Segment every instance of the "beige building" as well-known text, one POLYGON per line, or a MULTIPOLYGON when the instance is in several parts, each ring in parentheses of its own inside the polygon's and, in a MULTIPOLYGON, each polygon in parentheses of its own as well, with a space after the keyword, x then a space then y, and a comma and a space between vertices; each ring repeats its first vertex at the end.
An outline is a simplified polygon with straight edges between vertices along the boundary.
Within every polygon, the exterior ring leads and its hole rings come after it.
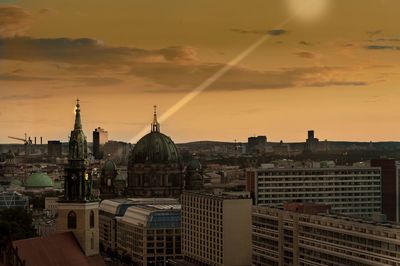
POLYGON ((59 198, 57 197, 46 197, 45 200, 45 209, 50 212, 51 215, 55 215, 57 212, 58 206, 58 202, 57 202, 59 198))
POLYGON ((100 205, 100 243, 106 250, 109 249, 116 251, 120 254, 126 254, 130 256, 135 265, 165 265, 168 259, 177 259, 181 258, 181 212, 178 200, 170 198, 131 198, 129 199, 117 199, 103 200, 100 205))
POLYGON ((252 258, 252 265, 257 266, 265 265, 272 266, 296 265, 307 266, 327 265, 336 266, 352 265, 357 266, 369 266, 400 265, 400 225, 384 224, 341 216, 323 214, 314 215, 282 210, 274 207, 253 207, 252 242, 253 253, 252 258))
POLYGON ((185 192, 182 196, 182 249, 184 257, 186 261, 196 265, 251 265, 251 199, 239 196, 229 195, 218 195, 196 192, 185 192))

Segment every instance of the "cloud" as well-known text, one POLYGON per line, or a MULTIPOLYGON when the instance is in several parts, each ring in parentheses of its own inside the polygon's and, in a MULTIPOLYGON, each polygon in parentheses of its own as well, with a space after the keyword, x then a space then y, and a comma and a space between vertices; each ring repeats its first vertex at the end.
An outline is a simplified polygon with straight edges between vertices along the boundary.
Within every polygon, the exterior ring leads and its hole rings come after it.
POLYGON ((98 64, 125 64, 136 61, 147 62, 145 61, 158 62, 168 61, 178 62, 195 60, 196 54, 193 48, 176 46, 152 50, 148 50, 136 48, 108 46, 97 40, 89 38, 80 38, 76 39, 64 38, 42 38, 20 37, 15 37, 11 38, 0 38, 0 48, 3 52, 0 55, 0 59, 18 60, 25 61, 51 61, 75 64, 93 65, 98 64))
POLYGON ((315 54, 310 52, 302 51, 303 52, 298 52, 294 54, 302 58, 308 59, 312 59, 316 58, 316 55, 315 54))
POLYGON ((364 47, 369 50, 400 50, 400 46, 383 45, 371 45, 364 47))
POLYGON ((14 74, 14 72, 12 73, 8 73, 0 74, 0 81, 47 81, 54 80, 53 78, 45 77, 26 76, 14 74))
POLYGON ((261 35, 266 34, 272 36, 278 36, 283 35, 287 33, 287 31, 282 29, 273 29, 268 31, 258 30, 251 30, 235 28, 231 28, 230 31, 241 34, 252 34, 261 35))
POLYGON ((304 41, 300 41, 299 44, 302 45, 307 46, 311 46, 312 44, 312 43, 304 41))
MULTIPOLYGON (((332 67, 287 68, 283 69, 262 71, 239 67, 235 67, 212 85, 209 90, 220 90, 224 91, 278 89, 300 87, 352 86, 360 86, 367 85, 367 82, 352 79, 348 74, 352 72, 350 68, 332 67)), ((145 90, 151 92, 175 92, 186 91, 196 86, 209 76, 217 71, 225 65, 221 64, 174 65, 168 64, 142 64, 133 66, 130 74, 144 78, 161 85, 167 86, 169 90, 155 89, 151 89, 145 90)))
MULTIPOLYGON (((143 86, 133 90, 153 92, 162 90, 166 92, 189 91, 226 65, 219 63, 206 63, 198 60, 196 51, 193 47, 174 46, 150 50, 126 47, 108 46, 97 40, 89 38, 70 39, 66 38, 46 38, 15 37, 11 38, 0 38, 0 49, 6 52, 0 53, 0 59, 16 60, 39 64, 46 69, 41 72, 34 67, 36 75, 31 75, 29 71, 24 69, 23 73, 18 72, 0 75, 0 79, 4 81, 17 81, 40 80, 53 87, 81 85, 95 87, 103 87, 122 84, 126 81, 139 80, 143 86), (60 82, 49 84, 43 73, 49 73, 50 78, 60 82), (148 87, 142 84, 154 84, 148 87)), ((335 86, 362 86, 368 83, 354 79, 350 69, 331 67, 295 68, 261 71, 240 67, 234 67, 212 86, 209 90, 238 90, 292 88, 302 86, 316 87, 335 86)), ((316 55, 308 52, 301 52, 296 55, 305 58, 312 58, 316 55)), ((274 30, 272 34, 276 36, 284 34, 285 30, 274 30)))
POLYGON ((230 28, 230 31, 241 34, 254 34, 259 35, 266 34, 266 31, 258 30, 249 30, 236 28, 232 28, 231 30, 230 28))
POLYGON ((274 29, 267 32, 267 33, 272 36, 278 36, 283 35, 289 33, 286 30, 282 29, 274 29))
POLYGON ((41 9, 37 12, 41 15, 46 15, 51 13, 53 11, 51 9, 47 8, 43 8, 41 9))
POLYGON ((396 37, 393 37, 389 38, 379 38, 367 40, 370 42, 400 42, 400 38, 396 37))
POLYGON ((30 27, 33 20, 31 14, 19 7, 11 5, 0 4, 0 37, 10 37, 24 34, 26 30, 30 27))

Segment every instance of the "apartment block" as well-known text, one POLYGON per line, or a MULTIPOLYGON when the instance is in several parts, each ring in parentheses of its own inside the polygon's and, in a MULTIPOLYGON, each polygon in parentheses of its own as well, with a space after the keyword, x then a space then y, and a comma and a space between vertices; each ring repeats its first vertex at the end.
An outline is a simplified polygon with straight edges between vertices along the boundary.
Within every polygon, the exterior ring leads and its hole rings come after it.
POLYGON ((282 206, 286 202, 291 202, 296 201, 305 202, 324 203, 332 206, 332 212, 341 214, 367 218, 382 212, 381 201, 381 167, 376 167, 362 166, 358 167, 352 166, 338 166, 334 167, 326 168, 321 167, 317 168, 257 168, 247 169, 246 173, 247 181, 247 189, 252 196, 255 205, 282 206))
POLYGON ((252 265, 257 266, 267 265, 272 266, 284 266, 289 265, 312 266, 322 265, 337 266, 369 266, 400 265, 400 224, 381 224, 376 222, 342 216, 325 214, 314 215, 264 206, 254 206, 252 217, 252 265))

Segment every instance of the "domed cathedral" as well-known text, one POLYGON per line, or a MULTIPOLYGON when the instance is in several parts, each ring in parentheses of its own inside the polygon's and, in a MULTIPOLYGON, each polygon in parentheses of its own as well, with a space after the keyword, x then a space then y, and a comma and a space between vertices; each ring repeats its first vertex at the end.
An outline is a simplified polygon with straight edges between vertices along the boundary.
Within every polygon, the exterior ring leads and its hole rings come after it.
POLYGON ((156 106, 154 106, 154 118, 151 127, 151 132, 140 139, 134 147, 130 155, 128 166, 128 193, 130 196, 149 197, 179 197, 183 189, 184 170, 181 158, 178 149, 171 138, 160 132, 160 125, 157 120, 156 106))

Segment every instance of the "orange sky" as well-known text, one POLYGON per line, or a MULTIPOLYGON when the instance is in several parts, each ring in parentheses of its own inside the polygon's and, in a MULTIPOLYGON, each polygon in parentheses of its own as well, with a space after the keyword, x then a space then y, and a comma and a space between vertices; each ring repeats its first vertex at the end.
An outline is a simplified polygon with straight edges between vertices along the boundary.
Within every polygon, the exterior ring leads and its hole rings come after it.
POLYGON ((164 1, 100 0, 80 1, 76 0, 62 1, 39 0, 31 1, 3 1, 0 5, 0 116, 0 142, 9 142, 6 136, 22 136, 26 132, 32 136, 43 136, 45 140, 54 139, 66 140, 73 125, 73 111, 76 97, 81 99, 84 128, 91 142, 91 131, 98 125, 108 130, 111 139, 129 141, 151 122, 153 105, 157 103, 160 114, 164 112, 189 92, 265 34, 270 38, 215 83, 160 125, 161 130, 178 142, 205 140, 245 141, 250 135, 266 135, 272 141, 304 141, 307 129, 314 129, 319 139, 338 140, 400 140, 400 116, 398 100, 400 95, 400 40, 399 19, 400 0, 297 0, 297 2, 322 1, 328 4, 325 12, 307 9, 306 13, 320 12, 319 16, 309 20, 298 15, 282 28, 277 26, 294 15, 287 4, 296 0, 253 0, 244 2, 240 0, 164 1))

